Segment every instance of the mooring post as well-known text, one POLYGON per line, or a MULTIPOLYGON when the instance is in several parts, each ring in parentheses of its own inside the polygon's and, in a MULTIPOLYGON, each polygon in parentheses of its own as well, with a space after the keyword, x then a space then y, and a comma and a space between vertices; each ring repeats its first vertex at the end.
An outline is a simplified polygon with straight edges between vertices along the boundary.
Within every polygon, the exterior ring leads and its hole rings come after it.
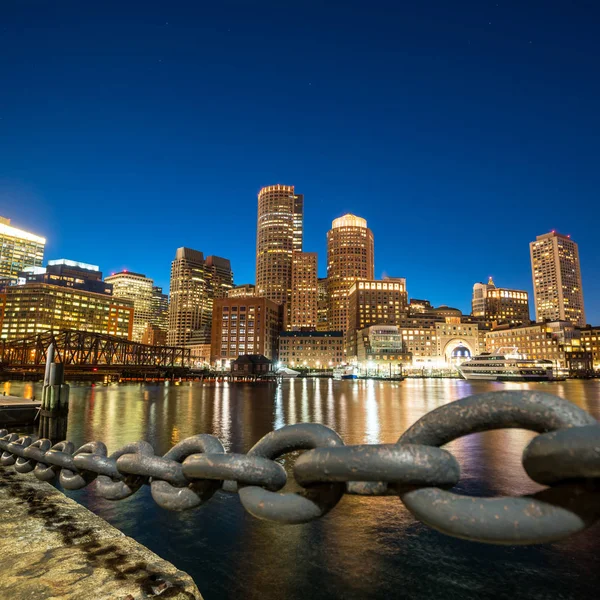
POLYGON ((54 362, 55 351, 53 343, 48 347, 42 398, 39 431, 40 437, 47 437, 54 441, 61 441, 66 434, 66 428, 69 399, 69 385, 64 383, 64 364, 54 362))

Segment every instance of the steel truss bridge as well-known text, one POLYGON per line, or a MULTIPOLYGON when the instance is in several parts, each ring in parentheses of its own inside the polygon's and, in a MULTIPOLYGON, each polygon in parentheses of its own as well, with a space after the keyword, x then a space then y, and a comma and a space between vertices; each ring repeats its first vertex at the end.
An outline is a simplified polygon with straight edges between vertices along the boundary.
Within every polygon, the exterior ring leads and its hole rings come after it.
POLYGON ((60 332, 48 331, 20 339, 2 342, 0 346, 0 361, 5 367, 12 370, 19 369, 35 370, 45 367, 47 348, 53 343, 57 360, 65 365, 66 370, 121 371, 125 370, 138 371, 170 371, 177 369, 189 368, 191 364, 191 350, 180 347, 154 346, 139 343, 108 335, 74 330, 64 330, 60 332))

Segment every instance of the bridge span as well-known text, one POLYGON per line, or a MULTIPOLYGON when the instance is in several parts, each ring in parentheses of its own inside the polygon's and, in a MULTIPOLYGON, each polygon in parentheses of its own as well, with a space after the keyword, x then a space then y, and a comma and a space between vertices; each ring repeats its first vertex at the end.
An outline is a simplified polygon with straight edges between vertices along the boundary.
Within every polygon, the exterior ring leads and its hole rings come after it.
POLYGON ((104 373, 137 372, 141 373, 150 372, 170 373, 187 370, 191 367, 191 350, 187 348, 167 346, 154 346, 131 341, 119 337, 77 330, 64 330, 60 332, 47 331, 16 340, 2 341, 0 345, 0 362, 5 371, 30 372, 42 372, 45 367, 48 347, 52 344, 55 348, 56 360, 64 365, 65 371, 69 373, 99 372, 104 373))

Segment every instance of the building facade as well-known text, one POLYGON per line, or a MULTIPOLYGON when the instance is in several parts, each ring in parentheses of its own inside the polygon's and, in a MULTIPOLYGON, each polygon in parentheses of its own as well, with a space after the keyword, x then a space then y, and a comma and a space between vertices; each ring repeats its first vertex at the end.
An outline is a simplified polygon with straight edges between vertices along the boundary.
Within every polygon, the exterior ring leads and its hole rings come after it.
POLYGON ((46 239, 42 237, 12 226, 9 219, 0 216, 0 280, 12 284, 16 283, 20 273, 29 267, 42 267, 46 239))
POLYGON ((298 367, 314 369, 330 369, 342 365, 344 361, 344 341, 342 332, 296 331, 287 331, 281 333, 279 337, 279 360, 282 366, 294 368, 298 367))
POLYGON ((496 287, 491 276, 487 283, 477 283, 473 285, 472 306, 472 316, 480 318, 488 326, 503 324, 518 325, 530 323, 529 310, 529 300, 527 291, 496 287))
POLYGON ((360 281, 353 283, 348 292, 348 326, 346 336, 346 351, 349 358, 356 354, 357 331, 376 324, 389 325, 399 325, 403 316, 407 313, 407 303, 406 280, 402 278, 380 280, 360 281))
POLYGON ((257 243, 256 254, 256 294, 283 305, 289 312, 291 298, 293 253, 302 251, 303 196, 296 194, 294 186, 274 185, 262 188, 258 195, 257 243))
POLYGON ((317 331, 329 331, 328 322, 328 303, 327 282, 327 278, 319 278, 317 281, 317 331))
POLYGON ((138 342, 142 342, 144 337, 144 333, 153 322, 153 280, 144 275, 127 271, 121 271, 105 278, 105 282, 113 285, 113 297, 120 299, 126 299, 132 301, 134 308, 133 321, 132 340, 138 342))
POLYGON ((553 231, 537 237, 535 241, 530 243, 530 254, 532 271, 536 317, 536 322, 549 321, 568 321, 580 327, 586 326, 578 245, 568 237, 553 231))
POLYGON ((283 326, 283 317, 281 305, 262 297, 242 297, 240 298, 224 298, 215 300, 212 317, 211 348, 211 363, 219 368, 224 368, 239 356, 247 354, 261 354, 272 360, 277 359, 277 348, 278 338, 283 326))
POLYGON ((28 268, 18 276, 18 285, 29 283, 44 283, 102 294, 112 295, 113 291, 112 285, 103 281, 102 274, 98 266, 67 259, 59 259, 55 260, 49 260, 46 268, 28 268))
POLYGON ((192 338, 198 335, 210 338, 213 303, 215 298, 224 298, 233 286, 233 275, 229 261, 223 258, 210 256, 205 259, 202 252, 182 247, 177 250, 171 269, 169 311, 167 342, 169 346, 185 346, 192 338))
POLYGON ((169 297, 164 293, 162 287, 158 286, 153 286, 152 291, 152 299, 151 308, 152 315, 150 323, 159 330, 164 332, 166 338, 168 327, 169 297))
POLYGON ((406 350, 402 335, 398 327, 394 325, 373 325, 358 331, 357 339, 357 350, 356 363, 362 371, 366 371, 370 375, 378 375, 393 376, 401 373, 403 365, 411 364, 411 355, 406 350))
POLYGON ((461 317, 446 317, 445 322, 437 322, 435 326, 437 349, 437 355, 445 366, 450 366, 455 365, 469 358, 480 354, 480 344, 479 327, 477 323, 462 322, 461 317))
POLYGON ((254 284, 241 284, 243 285, 238 285, 229 290, 226 296, 232 298, 243 297, 251 297, 256 296, 256 289, 254 284))
POLYGON ((318 297, 317 254, 305 252, 294 252, 292 260, 292 285, 290 309, 290 319, 286 329, 293 330, 316 330, 318 322, 318 297))
POLYGON ((133 330, 133 302, 123 299, 118 299, 106 294, 95 293, 60 285, 52 285, 44 283, 31 282, 24 285, 18 285, 7 288, 0 305, 4 307, 3 313, 0 317, 1 339, 8 341, 22 338, 49 331, 57 333, 63 330, 68 329, 112 335, 131 340, 133 330))
POLYGON ((372 231, 368 229, 366 219, 348 214, 332 221, 332 228, 327 234, 328 323, 329 329, 333 331, 342 331, 346 333, 348 326, 348 291, 357 280, 374 280, 374 239, 372 231))
POLYGON ((486 338, 487 351, 491 352, 506 348, 515 349, 530 359, 543 359, 551 361, 557 369, 569 371, 571 373, 591 368, 592 357, 590 353, 586 352, 585 338, 582 339, 582 332, 569 321, 556 321, 552 322, 534 323, 527 326, 499 328, 488 332, 486 338))
POLYGON ((594 327, 588 326, 580 330, 581 342, 581 347, 591 354, 593 367, 594 371, 600 371, 600 327, 594 327))

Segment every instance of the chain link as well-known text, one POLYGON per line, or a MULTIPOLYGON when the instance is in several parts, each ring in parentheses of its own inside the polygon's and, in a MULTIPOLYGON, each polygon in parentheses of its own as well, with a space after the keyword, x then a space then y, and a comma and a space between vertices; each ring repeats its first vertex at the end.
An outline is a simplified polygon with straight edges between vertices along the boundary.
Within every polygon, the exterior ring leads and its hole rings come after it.
POLYGON ((227 453, 217 437, 203 433, 183 440, 162 456, 156 456, 151 445, 144 441, 128 444, 109 455, 103 442, 90 442, 77 449, 67 440, 52 446, 50 440, 0 431, 0 464, 22 473, 32 472, 40 481, 58 480, 65 489, 78 490, 94 482, 97 494, 108 500, 119 500, 132 495, 145 484, 150 486, 153 499, 164 509, 179 511, 194 508, 208 501, 218 490, 237 492, 244 508, 255 517, 281 523, 304 523, 325 516, 346 494, 367 496, 396 495, 417 519, 450 536, 496 544, 527 544, 560 540, 600 521, 600 425, 590 415, 569 402, 543 392, 502 391, 475 395, 443 406, 425 415, 404 433, 395 444, 367 444, 347 446, 336 432, 322 424, 300 424, 285 426, 262 437, 247 454, 227 453), (531 479, 549 487, 535 495, 521 497, 475 498, 457 494, 449 490, 459 482, 460 468, 452 453, 438 447, 471 433, 518 427, 539 433, 523 451, 523 466, 531 479), (295 491, 285 491, 289 477, 279 460, 285 455, 300 453, 288 470, 295 483, 295 491))

